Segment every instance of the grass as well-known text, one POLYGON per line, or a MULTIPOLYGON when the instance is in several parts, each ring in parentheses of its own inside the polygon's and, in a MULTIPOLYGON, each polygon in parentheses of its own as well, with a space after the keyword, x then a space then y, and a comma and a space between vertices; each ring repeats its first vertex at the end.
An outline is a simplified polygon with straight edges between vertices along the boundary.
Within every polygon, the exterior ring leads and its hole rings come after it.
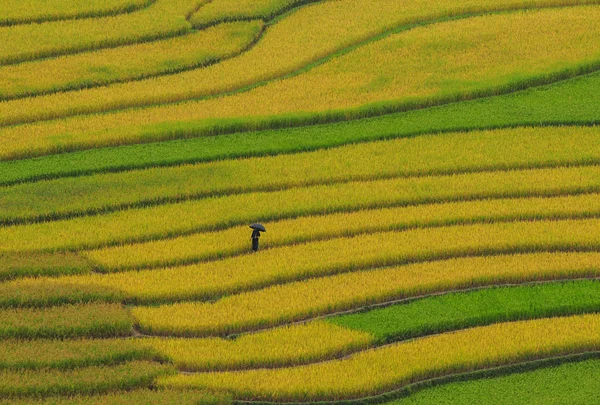
POLYGON ((598 192, 600 185, 600 166, 504 171, 454 175, 391 179, 323 185, 269 192, 259 192, 194 200, 151 207, 119 211, 102 215, 0 228, 0 251, 50 251, 99 247, 150 240, 196 232, 215 230, 258 221, 266 222, 281 219, 371 208, 480 199, 485 198, 551 196, 573 193, 598 192))
POLYGON ((151 360, 158 357, 152 349, 142 346, 138 340, 132 339, 99 339, 49 340, 45 339, 25 340, 4 339, 0 348, 0 368, 13 370, 34 369, 70 369, 88 366, 118 364, 126 361, 143 360, 151 360))
POLYGON ((214 338, 199 339, 153 338, 144 339, 140 344, 145 347, 150 347, 162 357, 172 361, 179 370, 198 371, 209 371, 244 368, 288 366, 313 362, 326 358, 345 354, 368 347, 373 339, 368 333, 350 330, 323 322, 312 322, 312 323, 275 329, 255 334, 241 336, 234 340, 214 338))
POLYGON ((356 180, 373 180, 391 177, 415 176, 523 168, 600 163, 600 130, 596 127, 521 128, 461 133, 366 143, 299 154, 223 161, 171 167, 52 180, 0 188, 0 203, 3 207, 0 219, 8 222, 34 218, 48 218, 75 213, 100 211, 116 207, 142 205, 152 202, 215 195, 230 195, 236 193, 279 190, 293 187, 356 180), (572 147, 564 148, 565 139, 570 139, 572 147), (262 168, 257 174, 255 167, 262 168))
POLYGON ((99 86, 165 74, 171 74, 194 68, 199 68, 240 53, 258 39, 263 27, 262 23, 258 21, 223 24, 209 29, 167 39, 89 52, 9 66, 0 68, 0 99, 11 99, 99 86))
POLYGON ((223 335, 260 329, 357 308, 369 305, 459 289, 533 281, 559 280, 598 276, 598 253, 537 253, 533 254, 503 255, 460 258, 352 272, 269 287, 225 297, 213 302, 188 302, 152 307, 136 307, 131 310, 141 329, 154 334, 189 336, 223 335))
MULTIPOLYGON (((496 15, 442 23, 397 34, 358 49, 302 74, 234 95, 194 102, 100 115, 77 117, 65 121, 13 127, 4 131, 3 136, 16 142, 7 141, 11 153, 24 146, 22 133, 36 130, 35 144, 51 142, 54 148, 61 144, 69 147, 77 144, 84 132, 88 143, 94 137, 94 145, 110 143, 110 138, 116 136, 122 144, 125 132, 130 142, 140 142, 139 130, 153 124, 176 121, 203 120, 208 127, 221 127, 221 119, 237 119, 254 116, 272 117, 288 114, 286 119, 292 122, 306 119, 308 114, 327 111, 324 116, 312 119, 335 119, 336 111, 363 106, 363 110, 350 114, 357 116, 404 108, 422 107, 443 101, 472 98, 546 83, 592 70, 600 55, 596 47, 594 16, 600 9, 591 7, 583 14, 580 8, 549 10, 516 14, 514 19, 509 15, 496 15), (394 69, 389 78, 382 71, 381 78, 386 84, 375 89, 369 87, 379 69, 376 61, 402 57, 393 51, 402 52, 398 40, 416 44, 413 50, 430 54, 436 60, 449 59, 448 64, 435 74, 441 81, 432 80, 431 89, 416 72, 427 72, 427 66, 418 65, 420 59, 414 57, 415 66, 400 74, 394 69), (351 85, 340 88, 333 78, 343 76, 335 71, 352 71, 353 67, 372 66, 373 72, 356 73, 351 85), (497 62, 504 70, 499 71, 495 64, 485 64, 478 81, 471 83, 461 79, 460 72, 476 69, 482 57, 497 62), (466 44, 460 53, 434 43, 453 37, 452 30, 460 32, 466 44), (536 46, 522 47, 508 39, 508 32, 518 32, 523 42, 528 41, 536 46), (565 51, 570 47, 554 46, 561 43, 581 42, 576 55, 565 51), (406 95, 402 100, 394 96, 390 105, 365 105, 390 101, 389 96, 399 91, 406 95), (481 29, 490 34, 472 36, 481 29), (494 57, 488 55, 490 47, 495 50, 494 57), (144 121, 143 128, 135 124, 144 121), (504 48, 491 45, 502 43, 504 48), (568 29, 575 25, 579 30, 568 29), (542 19, 545 24, 535 24, 542 19), (432 54, 428 47, 436 49, 432 54)), ((3 103, 4 124, 13 124, 139 105, 145 90, 129 86, 99 90, 109 93, 104 96, 93 90, 82 92, 78 96, 62 95, 3 103), (116 96, 123 92, 136 100, 132 103, 116 96), (103 100, 104 108, 97 105, 97 100, 103 100)), ((200 91, 189 87, 189 83, 202 84, 181 73, 177 78, 184 86, 185 96, 175 96, 177 85, 157 81, 134 82, 152 93, 154 104, 196 97, 200 91), (170 95, 161 97, 157 94, 159 88, 167 88, 170 95)), ((204 80, 211 90, 219 81, 212 78, 212 69, 201 71, 204 80)), ((220 70, 217 76, 232 79, 236 76, 220 70)), ((286 47, 285 62, 290 63, 291 50, 286 47)), ((270 69, 277 65, 273 57, 267 59, 270 69)), ((318 47, 313 40, 309 48, 315 52, 318 47)), ((249 63, 245 62, 240 72, 247 72, 249 63)), ((242 58, 236 58, 236 63, 244 62, 242 58)), ((335 37, 328 33, 327 40, 335 37)), ((286 38, 293 37, 288 31, 286 38)))
POLYGON ((9 401, 3 401, 0 398, 0 405, 113 405, 145 404, 162 405, 170 405, 174 403, 181 405, 226 405, 231 403, 229 397, 201 391, 189 390, 172 390, 139 389, 134 391, 124 392, 118 392, 100 395, 90 396, 51 397, 42 399, 12 399, 9 401))
POLYGON ((11 64, 48 57, 57 56, 105 48, 119 46, 182 34, 190 31, 191 27, 185 18, 187 13, 194 10, 194 5, 202 1, 178 0, 156 0, 152 5, 145 9, 132 13, 113 16, 76 20, 58 21, 41 24, 29 24, 6 27, 0 27, 0 65, 11 64))
POLYGON ((500 322, 548 317, 598 311, 600 282, 596 281, 578 281, 576 282, 553 283, 505 288, 493 288, 465 293, 455 293, 427 298, 399 305, 359 313, 328 318, 327 321, 339 326, 371 334, 380 342, 384 343, 396 340, 402 340, 435 333, 500 322))
MULTIPOLYGON (((600 95, 595 89, 600 87, 600 74, 592 74, 506 95, 486 98, 425 109, 333 124, 239 133, 212 137, 205 137, 89 150, 41 157, 33 159, 0 162, 0 184, 8 184, 42 178, 50 178, 105 171, 114 171, 152 166, 162 166, 188 162, 210 161, 219 159, 299 152, 360 142, 391 138, 411 138, 419 134, 527 125, 572 124, 579 123, 588 125, 595 122, 600 112, 600 95)), ((147 127, 144 132, 146 140, 174 137, 191 137, 201 133, 202 124, 184 121, 167 125, 147 127)), ((27 155, 43 153, 64 148, 41 150, 33 150, 26 145, 27 155)), ((21 156, 12 154, 3 148, 0 154, 6 158, 21 156)), ((88 142, 77 147, 90 148, 95 144, 88 142)), ((223 132, 233 130, 224 125, 223 132)))
POLYGON ((136 388, 149 387, 157 376, 171 374, 175 371, 168 366, 145 361, 135 361, 113 366, 93 366, 68 370, 41 369, 37 370, 0 370, 0 395, 4 397, 35 396, 100 394, 120 390, 130 390, 136 388))
POLYGON ((58 253, 46 254, 42 253, 14 254, 8 253, 0 254, 0 280, 3 281, 21 277, 44 276, 56 276, 74 274, 82 274, 90 272, 91 268, 89 261, 81 256, 69 252, 65 253, 58 253))
POLYGON ((364 397, 393 390, 414 382, 434 377, 555 356, 599 349, 600 315, 584 315, 579 316, 504 323, 419 339, 362 352, 347 359, 275 370, 259 370, 183 375, 161 378, 157 381, 160 386, 183 388, 202 388, 231 391, 236 399, 287 401, 333 400, 364 397))
POLYGON ((96 338, 105 337, 128 336, 132 334, 133 320, 128 311, 118 304, 95 303, 91 304, 55 307, 40 309, 6 309, 0 310, 0 337, 5 338, 29 339, 38 338, 58 338, 91 337, 96 338))
MULTIPOLYGON (((487 222, 546 218, 550 219, 591 217, 600 213, 599 194, 584 194, 577 196, 569 196, 494 200, 494 199, 388 208, 339 213, 317 216, 310 216, 265 223, 269 231, 261 240, 261 250, 299 243, 363 234, 412 228, 487 222)), ((246 224, 220 231, 195 233, 189 235, 140 243, 127 244, 80 252, 81 256, 87 258, 98 271, 108 272, 189 264, 245 254, 249 251, 248 229, 246 224)))
POLYGON ((0 26, 59 20, 93 17, 97 17, 134 11, 141 8, 149 6, 155 0, 110 0, 99 2, 91 2, 84 0, 67 0, 48 2, 13 0, 5 0, 0 5, 0 26))
POLYGON ((492 403, 498 405, 526 405, 536 404, 559 405, 567 403, 574 405, 585 405, 593 403, 597 400, 597 393, 599 388, 600 363, 597 359, 564 364, 537 370, 492 378, 484 378, 472 381, 455 382, 413 393, 409 397, 387 402, 386 405, 419 405, 424 404, 451 405, 474 405, 484 403, 492 403))

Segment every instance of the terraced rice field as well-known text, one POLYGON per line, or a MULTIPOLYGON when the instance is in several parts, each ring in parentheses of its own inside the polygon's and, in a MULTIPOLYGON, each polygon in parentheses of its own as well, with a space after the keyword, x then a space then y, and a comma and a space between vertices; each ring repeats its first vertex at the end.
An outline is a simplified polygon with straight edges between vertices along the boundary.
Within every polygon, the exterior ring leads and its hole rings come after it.
POLYGON ((600 378, 600 0, 120 0, 6 0, 0 3, 0 404, 185 404, 316 403, 409 405, 424 404, 595 404, 600 378), (265 225, 258 252, 251 252, 249 223, 265 225))

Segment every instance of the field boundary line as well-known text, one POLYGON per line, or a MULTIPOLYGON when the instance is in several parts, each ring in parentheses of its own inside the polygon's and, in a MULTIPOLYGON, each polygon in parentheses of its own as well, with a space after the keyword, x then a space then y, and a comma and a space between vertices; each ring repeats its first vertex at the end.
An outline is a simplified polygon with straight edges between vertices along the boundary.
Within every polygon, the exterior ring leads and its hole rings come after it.
MULTIPOLYGON (((273 116, 262 122, 247 124, 238 124, 239 129, 234 132, 247 132, 262 129, 271 129, 283 127, 277 121, 282 121, 286 128, 345 121, 352 119, 381 116, 392 113, 410 111, 457 102, 471 100, 496 95, 509 94, 517 91, 554 83, 600 70, 600 59, 595 61, 573 66, 566 69, 492 88, 454 95, 433 98, 418 102, 377 102, 376 108, 371 103, 357 108, 313 113, 292 120, 284 115, 273 116)), ((102 115, 117 112, 178 104, 219 98, 246 92, 273 82, 295 77, 327 62, 361 47, 380 40, 388 36, 420 27, 441 23, 489 15, 504 14, 525 11, 597 6, 599 0, 587 0, 581 4, 543 5, 501 9, 485 12, 458 14, 432 20, 403 24, 333 52, 326 56, 310 62, 299 68, 269 79, 241 86, 236 89, 199 97, 191 97, 174 101, 163 102, 139 103, 122 108, 47 114, 39 117, 12 119, 1 121, 0 128, 12 127, 27 124, 58 120, 71 117, 102 115)), ((215 136, 214 130, 210 128, 195 136, 215 136)), ((219 134, 226 128, 218 128, 219 134)))
POLYGON ((285 401, 277 402, 265 401, 233 400, 233 404, 240 405, 246 404, 259 405, 364 405, 376 404, 409 396, 413 393, 439 385, 453 382, 468 381, 482 378, 499 377, 507 375, 530 371, 562 364, 594 359, 600 359, 600 351, 591 351, 590 350, 548 357, 535 357, 531 360, 505 364, 498 366, 454 373, 431 378, 403 385, 397 389, 379 394, 361 398, 340 400, 300 402, 285 401))
MULTIPOLYGON (((259 193, 274 193, 297 189, 302 189, 320 186, 330 186, 354 183, 371 183, 379 181, 391 180, 446 177, 457 175, 467 175, 474 174, 524 172, 551 169, 570 169, 586 167, 600 167, 600 158, 577 161, 530 165, 498 166, 492 166, 477 168, 470 168, 463 170, 452 170, 427 173, 378 175, 378 174, 356 176, 338 179, 328 179, 309 181, 304 183, 283 185, 270 185, 240 191, 228 190, 213 192, 192 193, 187 195, 140 200, 136 202, 120 204, 91 209, 18 218, 0 218, 0 228, 41 223, 47 223, 84 217, 98 216, 128 210, 144 209, 212 198, 224 198, 259 193)), ((446 200, 421 198, 415 202, 443 202, 446 200)), ((600 189, 600 185, 577 189, 592 192, 600 189)), ((413 204, 407 201, 406 206, 413 204)))

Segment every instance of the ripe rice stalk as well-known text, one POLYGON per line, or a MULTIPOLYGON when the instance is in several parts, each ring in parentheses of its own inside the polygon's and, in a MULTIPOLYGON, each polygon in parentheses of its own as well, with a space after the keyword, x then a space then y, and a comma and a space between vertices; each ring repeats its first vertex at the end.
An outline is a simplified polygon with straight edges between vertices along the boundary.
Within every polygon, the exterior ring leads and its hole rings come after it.
POLYGON ((359 398, 394 390, 411 383, 435 377, 527 361, 600 349, 600 315, 584 315, 571 317, 504 323, 418 339, 363 352, 346 359, 310 365, 271 370, 267 369, 231 372, 203 373, 162 377, 157 381, 160 386, 172 388, 203 388, 211 390, 228 390, 237 399, 284 401, 309 401, 359 398))
POLYGON ((150 240, 196 232, 216 230, 257 221, 268 221, 305 216, 383 207, 470 200, 488 198, 549 196, 600 191, 600 166, 490 172, 353 182, 296 188, 281 191, 261 192, 201 199, 115 212, 94 216, 0 228, 0 251, 18 252, 29 251, 50 251, 101 247, 150 240))
POLYGON ((132 313, 141 328, 149 333, 167 335, 194 336, 222 335, 260 329, 375 304, 453 290, 503 284, 587 277, 598 277, 600 270, 598 264, 598 253, 541 253, 459 258, 363 271, 359 271, 279 285, 224 297, 214 302, 199 302, 179 303, 154 307, 134 307, 132 313))
POLYGON ((374 142, 298 154, 219 161, 207 163, 93 175, 52 180, 0 188, 0 204, 3 208, 0 219, 7 222, 38 218, 48 218, 115 209, 126 206, 141 206, 155 202, 263 191, 275 191, 295 187, 358 180, 368 181, 396 177, 404 177, 525 168, 585 165, 600 162, 600 127, 550 127, 546 128, 521 128, 471 132, 374 142), (565 148, 565 139, 570 139, 569 146, 565 148))
MULTIPOLYGON (((600 7, 575 7, 485 16, 435 24, 395 34, 358 48, 298 75, 280 80, 240 93, 197 101, 97 115, 73 117, 64 121, 52 121, 5 128, 0 133, 6 141, 0 156, 28 153, 32 151, 70 149, 88 145, 119 144, 164 139, 166 134, 149 136, 146 129, 150 125, 177 122, 202 122, 192 136, 217 134, 224 120, 235 119, 240 128, 249 127, 262 120, 283 123, 327 121, 340 118, 340 114, 358 117, 471 98, 485 94, 496 94, 550 82, 594 70, 600 59, 598 18, 600 7), (405 61, 399 72, 397 62, 400 58, 405 61), (515 43, 513 35, 519 35, 520 41, 515 43)), ((365 29, 375 33, 395 21, 421 21, 432 15, 430 0, 414 14, 395 13, 388 7, 377 8, 370 2, 362 3, 375 13, 348 7, 341 1, 305 8, 276 24, 252 50, 241 56, 200 71, 97 89, 84 90, 76 94, 60 94, 2 103, 0 110, 4 125, 119 109, 150 104, 168 103, 223 93, 287 74, 364 39, 365 29), (322 31, 314 29, 321 26, 317 17, 327 19, 322 31), (341 38, 342 43, 331 44, 333 38, 341 38), (333 15, 323 11, 332 6, 333 15), (288 39, 297 37, 298 45, 288 39), (377 22, 374 29, 369 18, 377 22)), ((490 9, 524 7, 520 0, 517 6, 505 3, 490 9)), ((459 10, 441 11, 443 15, 465 13, 462 2, 459 10)))

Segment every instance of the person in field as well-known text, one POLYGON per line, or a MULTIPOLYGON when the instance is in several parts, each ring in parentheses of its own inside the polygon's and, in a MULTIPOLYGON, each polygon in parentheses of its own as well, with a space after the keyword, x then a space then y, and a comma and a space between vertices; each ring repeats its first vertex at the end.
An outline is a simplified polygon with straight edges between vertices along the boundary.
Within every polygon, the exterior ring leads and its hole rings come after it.
POLYGON ((250 228, 254 230, 253 231, 251 236, 252 244, 252 249, 255 253, 258 250, 259 246, 259 239, 261 235, 261 232, 266 232, 266 231, 265 227, 261 224, 255 223, 251 225, 250 224, 250 228))

